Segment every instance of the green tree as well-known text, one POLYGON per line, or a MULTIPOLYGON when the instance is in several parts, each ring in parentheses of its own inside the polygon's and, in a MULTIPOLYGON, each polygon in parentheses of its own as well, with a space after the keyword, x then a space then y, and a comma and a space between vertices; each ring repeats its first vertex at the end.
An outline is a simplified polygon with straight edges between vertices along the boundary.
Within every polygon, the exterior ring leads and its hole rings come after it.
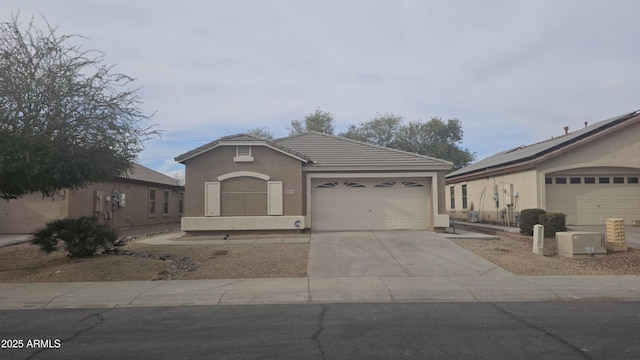
POLYGON ((149 118, 139 108, 140 102, 136 89, 131 89, 134 78, 113 71, 113 67, 104 64, 104 54, 96 51, 86 51, 74 43, 80 37, 76 35, 60 35, 47 23, 44 30, 37 29, 32 19, 25 27, 20 23, 16 14, 10 23, 0 23, 0 198, 13 199, 34 192, 41 192, 47 197, 66 187, 76 189, 93 182, 107 181, 127 172, 143 147, 143 142, 159 133, 149 127, 141 127, 140 122, 149 118))
POLYGON ((401 116, 387 113, 378 116, 367 122, 363 122, 357 125, 350 125, 346 132, 339 134, 345 137, 373 144, 434 157, 450 161, 454 164, 454 170, 467 165, 475 159, 475 155, 467 149, 459 147, 463 137, 462 122, 457 119, 450 119, 445 122, 440 117, 433 117, 429 122, 415 121, 403 124, 401 116))
POLYGON ((249 130, 246 134, 263 139, 269 140, 273 140, 274 138, 273 134, 265 127, 260 127, 249 130))
POLYGON ((334 115, 329 112, 316 109, 314 112, 306 116, 302 121, 296 120, 291 121, 291 125, 288 129, 291 135, 312 131, 329 134, 334 134, 334 115))
POLYGON ((395 146, 396 138, 398 132, 402 125, 403 117, 390 113, 386 113, 382 115, 378 114, 375 118, 367 122, 362 122, 357 125, 349 125, 346 132, 340 134, 340 136, 385 147, 391 147, 395 146))
POLYGON ((450 161, 454 164, 453 170, 463 167, 475 160, 475 154, 468 149, 459 147, 463 137, 463 132, 461 120, 455 119, 450 119, 445 122, 440 117, 433 117, 429 122, 413 121, 408 123, 400 128, 396 136, 395 148, 405 151, 413 152, 450 161))

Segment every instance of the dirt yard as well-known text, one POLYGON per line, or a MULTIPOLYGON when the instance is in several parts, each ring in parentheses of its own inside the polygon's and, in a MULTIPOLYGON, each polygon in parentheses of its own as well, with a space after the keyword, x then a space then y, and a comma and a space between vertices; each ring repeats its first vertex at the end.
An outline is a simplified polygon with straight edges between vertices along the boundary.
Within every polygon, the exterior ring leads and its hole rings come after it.
POLYGON ((555 239, 545 239, 544 256, 532 253, 532 239, 516 235, 512 237, 503 236, 498 240, 453 240, 460 246, 472 252, 517 275, 640 275, 640 250, 629 249, 625 252, 609 252, 606 256, 585 258, 568 258, 557 255, 555 239))
MULTIPOLYGON (((37 246, 27 243, 0 248, 0 282, 22 283, 27 282, 71 282, 191 279, 295 277, 306 277, 309 244, 285 244, 176 245, 150 245, 139 242, 140 236, 125 246, 121 254, 101 254, 88 258, 69 258, 63 250, 46 256, 37 246)), ((557 256, 555 246, 552 240, 545 241, 545 257, 531 253, 531 239, 517 237, 503 237, 499 240, 454 240, 458 245, 475 253, 517 275, 640 275, 640 250, 634 250, 609 254, 600 258, 573 259, 557 256)), ((281 235, 263 235, 268 238, 281 235)), ((195 240, 199 238, 185 238, 185 240, 195 240)), ((251 235, 234 237, 240 239, 251 235)), ((208 237, 209 240, 223 237, 208 237)))
POLYGON ((69 258, 63 250, 47 255, 41 252, 37 246, 27 243, 0 248, 0 282, 24 283, 29 282, 77 282, 188 279, 251 278, 280 277, 306 277, 309 244, 271 244, 249 245, 244 244, 183 246, 173 245, 147 245, 134 240, 125 246, 121 254, 99 254, 93 257, 83 258, 69 258))

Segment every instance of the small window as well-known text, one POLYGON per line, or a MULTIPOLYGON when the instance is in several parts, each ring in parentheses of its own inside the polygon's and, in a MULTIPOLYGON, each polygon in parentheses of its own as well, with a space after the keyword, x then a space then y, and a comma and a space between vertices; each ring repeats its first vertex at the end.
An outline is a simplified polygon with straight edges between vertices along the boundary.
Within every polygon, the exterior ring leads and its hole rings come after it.
POLYGON ((315 187, 317 188, 335 188, 337 186, 337 182, 328 182, 326 183, 320 184, 315 187))
POLYGON ((599 177, 598 179, 598 183, 603 184, 609 184, 610 182, 610 178, 608 177, 599 177))
POLYGON ((581 178, 579 177, 570 177, 570 184, 581 184, 581 178))
POLYGON ((349 182, 344 182, 344 185, 349 188, 364 188, 367 187, 363 184, 355 182, 353 182, 347 181, 349 182))
POLYGON ((406 187, 424 187, 424 185, 419 183, 408 181, 403 181, 402 184, 406 187))
POLYGON ((545 184, 552 184, 552 178, 547 178, 549 177, 545 178, 545 184))
POLYGON ((455 209, 455 188, 456 187, 452 186, 450 188, 450 207, 451 209, 455 209))
POLYGON ((639 182, 639 178, 637 177, 628 177, 627 179, 627 183, 630 184, 638 184, 639 182))
POLYGON ((156 189, 149 189, 149 215, 152 216, 156 214, 156 189))
POLYGON ((585 177, 584 179, 584 183, 587 184, 595 184, 596 182, 596 181, 595 177, 585 177))
POLYGON ((558 184, 565 184, 567 183, 567 179, 564 177, 556 177, 555 179, 555 183, 558 184))
POLYGON ((387 182, 383 182, 375 185, 374 187, 377 188, 389 188, 394 186, 395 184, 395 182, 394 181, 391 181, 387 182))
POLYGON ((163 215, 166 216, 169 214, 169 202, 170 194, 169 190, 164 190, 163 193, 163 215))
POLYGON ((624 184, 624 177, 613 177, 613 183, 616 184, 624 184))
POLYGON ((183 214, 184 210, 184 193, 182 192, 180 192, 178 196, 178 213, 179 215, 183 214))
POLYGON ((462 205, 462 209, 467 209, 467 185, 463 185, 461 186, 462 192, 461 190, 462 205))

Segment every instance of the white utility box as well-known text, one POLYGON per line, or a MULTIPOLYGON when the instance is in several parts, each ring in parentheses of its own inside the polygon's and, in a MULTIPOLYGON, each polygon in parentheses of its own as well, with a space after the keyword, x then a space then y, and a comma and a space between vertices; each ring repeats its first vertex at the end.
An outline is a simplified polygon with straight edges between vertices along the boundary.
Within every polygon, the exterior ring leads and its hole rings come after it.
POLYGON ((543 225, 535 224, 533 230, 534 230, 533 239, 533 253, 535 253, 539 255, 544 255, 544 227, 543 225))
POLYGON ((602 256, 606 255, 606 241, 602 233, 590 232, 557 232, 556 235, 558 254, 567 257, 581 257, 602 256))

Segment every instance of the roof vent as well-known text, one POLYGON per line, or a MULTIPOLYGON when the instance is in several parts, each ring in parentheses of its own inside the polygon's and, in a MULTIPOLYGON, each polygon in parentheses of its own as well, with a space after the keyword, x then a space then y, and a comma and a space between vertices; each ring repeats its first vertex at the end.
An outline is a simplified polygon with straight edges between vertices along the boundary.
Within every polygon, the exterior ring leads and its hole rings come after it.
POLYGON ((564 127, 565 135, 569 135, 568 134, 569 127, 567 126, 564 127))
POLYGON ((588 123, 586 120, 584 123, 585 129, 588 125, 588 123))

